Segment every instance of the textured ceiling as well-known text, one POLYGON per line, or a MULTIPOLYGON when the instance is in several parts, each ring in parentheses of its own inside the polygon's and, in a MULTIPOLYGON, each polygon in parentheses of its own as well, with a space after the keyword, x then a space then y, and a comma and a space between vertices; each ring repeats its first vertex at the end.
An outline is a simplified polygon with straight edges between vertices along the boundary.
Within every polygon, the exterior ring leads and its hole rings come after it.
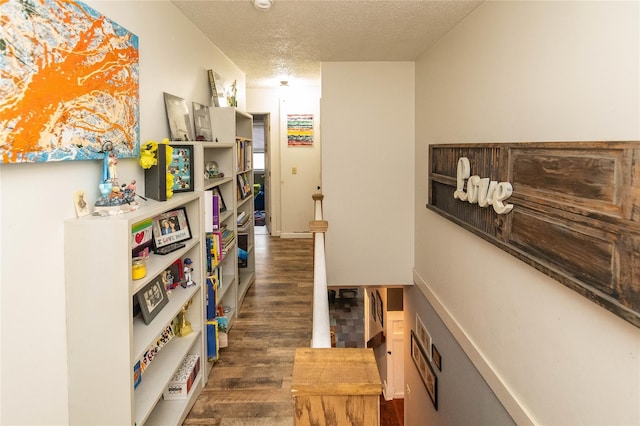
POLYGON ((415 59, 480 4, 482 0, 465 1, 461 0, 436 1, 432 0, 377 0, 371 1, 355 0, 276 0, 270 11, 266 12, 255 9, 251 0, 170 0, 191 21, 246 74, 248 87, 273 87, 281 80, 289 80, 292 85, 320 84, 320 62, 327 61, 410 61, 415 59))

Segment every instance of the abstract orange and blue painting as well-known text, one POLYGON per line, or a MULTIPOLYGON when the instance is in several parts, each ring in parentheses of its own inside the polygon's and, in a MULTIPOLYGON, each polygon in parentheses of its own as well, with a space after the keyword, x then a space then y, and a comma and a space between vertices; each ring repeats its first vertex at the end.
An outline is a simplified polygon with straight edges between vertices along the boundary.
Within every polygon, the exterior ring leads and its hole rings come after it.
POLYGON ((137 157, 139 152, 139 70, 138 37, 80 1, 68 0, 0 0, 0 157, 2 163, 38 162, 103 158, 105 149, 111 149, 121 158, 137 157))

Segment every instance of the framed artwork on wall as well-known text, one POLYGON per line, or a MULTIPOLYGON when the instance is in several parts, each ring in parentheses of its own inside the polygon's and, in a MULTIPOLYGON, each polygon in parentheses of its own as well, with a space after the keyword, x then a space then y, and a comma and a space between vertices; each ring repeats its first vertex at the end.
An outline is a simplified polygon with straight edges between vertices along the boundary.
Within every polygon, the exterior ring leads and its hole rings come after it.
POLYGON ((411 356, 431 400, 436 411, 438 410, 437 389, 438 381, 433 368, 430 363, 426 353, 422 348, 417 339, 415 332, 412 329, 411 334, 411 356))
POLYGON ((0 162, 8 163, 103 159, 104 155, 103 147, 106 140, 112 144, 114 153, 120 158, 134 158, 139 156, 139 64, 138 37, 121 26, 80 1, 72 0, 62 2, 44 0, 36 2, 12 1, 0 2, 0 13, 9 38, 1 35, 0 62, 3 72, 0 88, 0 149, 0 162))
POLYGON ((416 332, 417 338, 420 344, 423 348, 426 354, 430 357, 431 351, 432 339, 430 334, 424 324, 422 320, 418 314, 416 314, 416 332))
POLYGON ((434 363, 440 372, 441 370, 442 372, 442 361, 441 356, 435 345, 436 344, 432 344, 432 348, 431 357, 434 363))

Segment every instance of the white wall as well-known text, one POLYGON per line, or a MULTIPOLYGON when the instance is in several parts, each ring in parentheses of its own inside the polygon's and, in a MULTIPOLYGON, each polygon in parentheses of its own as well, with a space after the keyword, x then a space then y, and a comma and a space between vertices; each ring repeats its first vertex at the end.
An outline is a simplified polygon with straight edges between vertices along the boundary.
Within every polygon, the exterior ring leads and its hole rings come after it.
POLYGON ((285 237, 309 236, 309 223, 314 217, 312 194, 317 193, 317 186, 321 185, 320 169, 322 146, 319 103, 320 88, 315 86, 292 86, 285 88, 247 88, 247 110, 250 112, 271 114, 271 142, 269 156, 271 163, 271 185, 270 202, 272 221, 270 230, 271 235, 285 237), (309 113, 314 114, 314 146, 296 147, 289 147, 287 143, 287 114, 300 114, 309 113), (294 166, 297 170, 296 174, 291 173, 294 166))
POLYGON ((325 217, 329 224, 326 240, 327 258, 327 278, 329 286, 410 284, 412 279, 414 226, 413 219, 414 169, 413 156, 414 134, 414 64, 409 62, 322 63, 322 124, 323 138, 322 173, 325 217))
MULTIPOLYGON (((100 160, 56 163, 0 165, 0 207, 2 246, 0 263, 2 344, 0 423, 10 425, 59 425, 68 423, 65 296, 63 239, 64 220, 74 217, 73 198, 75 191, 84 189, 93 204, 98 195, 97 186, 100 175, 100 160)), ((168 135, 162 91, 204 104, 209 104, 209 91, 206 69, 214 69, 231 81, 238 79, 240 108, 245 105, 245 76, 223 53, 190 24, 172 4, 166 1, 87 1, 91 6, 139 36, 140 56, 140 107, 141 141, 160 140, 168 135)), ((120 161, 118 173, 120 178, 126 180, 133 178, 143 183, 143 174, 135 159, 120 161)), ((96 315, 104 315, 107 322, 109 313, 100 311, 99 301, 86 301, 96 305, 96 315)), ((144 184, 138 184, 139 193, 144 191, 144 184)), ((87 277, 87 285, 92 285, 91 277, 87 277)), ((109 267, 107 258, 104 267, 109 267)))
MULTIPOLYGON (((416 282, 519 424, 530 422, 552 425, 640 425, 640 330, 545 275, 424 207, 427 197, 427 144, 437 143, 553 141, 640 140, 640 37, 639 2, 485 2, 416 62, 416 235, 415 248, 416 282)), ((466 408, 443 405, 437 414, 426 404, 406 400, 407 419, 422 418, 434 425, 445 425, 448 411, 466 408)), ((407 360, 406 375, 416 374, 407 360)), ((447 368, 456 369, 442 354, 447 368)), ((454 385, 445 381, 443 387, 454 385)))

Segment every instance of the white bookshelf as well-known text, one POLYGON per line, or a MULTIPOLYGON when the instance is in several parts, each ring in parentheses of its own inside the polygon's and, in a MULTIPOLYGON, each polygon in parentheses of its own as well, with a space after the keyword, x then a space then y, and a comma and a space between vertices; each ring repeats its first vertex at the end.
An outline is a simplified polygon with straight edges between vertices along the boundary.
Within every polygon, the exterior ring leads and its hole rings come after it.
POLYGON ((203 251, 201 233, 202 209, 202 192, 196 192, 176 194, 167 202, 143 201, 137 210, 125 214, 105 217, 93 216, 66 220, 65 225, 65 251, 69 393, 69 421, 71 425, 158 424, 161 418, 163 424, 181 424, 204 385, 203 374, 198 375, 186 400, 164 401, 161 395, 186 354, 197 354, 203 363, 205 359, 203 329, 203 251), (151 254, 148 262, 146 277, 134 281, 131 276, 132 243, 132 226, 147 219, 180 207, 185 207, 189 221, 192 236, 184 248, 163 256, 151 254), (168 294, 169 302, 147 326, 139 315, 133 316, 134 297, 144 286, 154 280, 176 260, 188 257, 192 259, 192 276, 198 285, 186 288, 179 286, 168 294), (184 337, 175 336, 161 349, 142 375, 142 382, 134 389, 134 366, 143 356, 147 349, 155 345, 161 334, 191 299, 186 318, 192 323, 193 332, 184 337))

